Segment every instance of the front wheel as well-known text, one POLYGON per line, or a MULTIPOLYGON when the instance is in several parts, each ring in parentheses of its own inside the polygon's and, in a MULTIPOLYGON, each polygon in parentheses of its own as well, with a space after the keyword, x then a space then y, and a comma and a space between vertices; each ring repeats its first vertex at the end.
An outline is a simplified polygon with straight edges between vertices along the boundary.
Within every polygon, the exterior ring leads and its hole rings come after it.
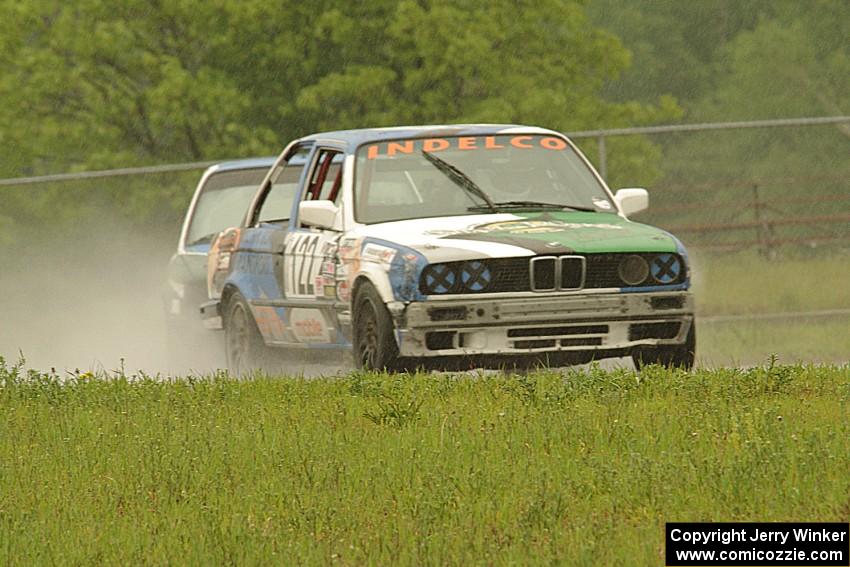
POLYGON ((650 347, 641 347, 633 352, 632 357, 635 367, 639 370, 645 366, 655 364, 667 367, 673 367, 688 370, 693 368, 695 361, 696 339, 696 323, 692 321, 685 343, 681 345, 666 345, 650 347))
POLYGON ((353 345, 354 363, 356 367, 366 370, 380 371, 397 369, 399 361, 399 350, 394 334, 394 327, 392 318, 383 301, 374 286, 367 282, 360 285, 353 302, 353 345))
POLYGON ((245 299, 238 293, 234 293, 229 300, 225 309, 225 319, 224 323, 225 333, 226 361, 229 371, 234 375, 243 375, 255 369, 261 368, 267 348, 258 329, 245 299))

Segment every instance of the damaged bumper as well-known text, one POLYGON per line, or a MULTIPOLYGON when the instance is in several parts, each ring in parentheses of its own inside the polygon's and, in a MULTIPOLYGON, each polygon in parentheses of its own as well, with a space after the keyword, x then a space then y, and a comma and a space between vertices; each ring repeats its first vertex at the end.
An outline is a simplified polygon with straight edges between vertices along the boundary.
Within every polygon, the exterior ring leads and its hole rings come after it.
POLYGON ((693 298, 689 292, 676 292, 580 294, 490 299, 435 300, 413 303, 395 313, 400 342, 400 355, 407 357, 427 357, 485 355, 518 355, 551 352, 567 352, 626 351, 637 346, 683 344, 693 323, 693 298))

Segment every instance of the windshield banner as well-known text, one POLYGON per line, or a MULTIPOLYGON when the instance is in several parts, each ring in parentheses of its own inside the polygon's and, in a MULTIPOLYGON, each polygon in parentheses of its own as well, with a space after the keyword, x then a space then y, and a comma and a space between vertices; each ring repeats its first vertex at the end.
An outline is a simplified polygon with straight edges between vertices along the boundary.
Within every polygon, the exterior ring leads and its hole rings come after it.
POLYGON ((411 140, 401 140, 367 146, 367 159, 375 159, 380 156, 394 156, 400 154, 411 154, 423 152, 434 153, 447 150, 496 150, 508 148, 525 149, 532 149, 539 148, 551 150, 565 150, 568 145, 566 141, 560 138, 551 136, 519 135, 510 136, 477 136, 417 139, 411 140))

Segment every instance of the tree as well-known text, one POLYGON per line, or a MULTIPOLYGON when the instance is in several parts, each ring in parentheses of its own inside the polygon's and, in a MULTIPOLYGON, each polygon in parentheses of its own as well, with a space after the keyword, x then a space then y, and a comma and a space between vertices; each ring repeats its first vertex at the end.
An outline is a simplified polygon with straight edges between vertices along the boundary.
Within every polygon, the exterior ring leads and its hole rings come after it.
MULTIPOLYGON (((850 47, 841 24, 850 21, 850 4, 822 2, 811 5, 831 8, 819 10, 790 9, 780 17, 764 19, 751 31, 742 32, 720 50, 715 66, 716 86, 693 103, 691 113, 697 121, 761 119, 825 115, 829 116, 850 114, 850 102, 845 95, 850 89, 850 47)), ((800 171, 850 169, 850 128, 845 124, 825 128, 762 130, 729 133, 725 144, 701 141, 699 137, 678 146, 675 152, 698 152, 716 163, 724 163, 724 176, 735 174, 741 177, 776 177, 782 175, 799 175, 800 171)), ((696 176, 693 165, 686 166, 680 175, 696 176)))
POLYGON ((734 0, 704 0, 689 2, 678 0, 596 0, 588 5, 588 14, 593 23, 615 34, 632 53, 632 65, 604 86, 603 93, 614 100, 654 101, 661 93, 667 93, 680 102, 686 112, 691 108, 689 103, 711 89, 719 77, 715 64, 723 47, 740 33, 754 29, 760 18, 771 17, 790 8, 795 0, 752 0, 745 2, 734 0))
MULTIPOLYGON (((130 0, 119 3, 91 0, 63 4, 42 0, 23 3, 1 0, 10 33, 2 36, 4 74, 0 80, 0 111, 5 125, 0 136, 0 174, 6 176, 192 160, 221 159, 275 153, 290 139, 313 131, 410 123, 493 122, 532 123, 565 130, 635 125, 668 120, 678 115, 678 108, 668 97, 647 103, 605 101, 599 94, 604 84, 628 66, 629 54, 616 37, 589 24, 582 4, 574 0, 508 1, 405 0, 286 2, 277 5, 261 0, 130 0)), ((133 208, 133 218, 174 218, 188 197, 189 186, 149 183, 133 208)), ((645 140, 624 142, 610 165, 616 179, 657 177, 657 150, 645 140)), ((48 192, 49 212, 79 210, 81 192, 48 192)), ((113 183, 106 191, 116 203, 127 204, 127 183, 113 183)), ((17 203, 37 216, 39 206, 27 197, 17 203)))
MULTIPOLYGON (((665 185, 673 187, 709 183, 713 189, 698 194, 706 210, 693 212, 695 221, 705 223, 711 217, 714 222, 754 220, 754 214, 740 206, 753 204, 755 186, 760 200, 769 206, 768 217, 818 217, 850 212, 850 202, 845 199, 850 172, 850 127, 846 124, 826 126, 743 130, 682 135, 662 141, 665 152, 665 185)), ((719 48, 711 67, 713 88, 700 93, 689 105, 689 114, 695 122, 845 115, 850 114, 850 47, 846 39, 846 24, 850 19, 850 5, 845 2, 794 3, 773 17, 762 17, 753 29, 741 31, 730 41, 719 48)), ((832 224, 810 228, 787 226, 781 234, 802 238, 847 235, 847 225, 832 224)), ((679 202, 695 198, 686 189, 657 192, 658 202, 679 202)))
MULTIPOLYGON (((610 103, 598 95, 603 85, 629 64, 629 54, 614 36, 590 25, 579 3, 554 0, 539 2, 420 2, 405 0, 390 13, 385 35, 375 53, 366 47, 349 64, 301 90, 296 105, 323 129, 406 123, 508 122, 537 124, 566 131, 644 124, 677 118, 679 109, 670 98, 660 97, 654 104, 610 103)), ((643 140, 623 145, 611 168, 617 179, 651 178, 657 174, 654 149, 643 140)), ((334 27, 352 31, 355 16, 340 9, 333 14, 334 27)), ((595 158, 595 144, 587 148, 595 158)), ((353 35, 345 43, 357 42, 353 35)))

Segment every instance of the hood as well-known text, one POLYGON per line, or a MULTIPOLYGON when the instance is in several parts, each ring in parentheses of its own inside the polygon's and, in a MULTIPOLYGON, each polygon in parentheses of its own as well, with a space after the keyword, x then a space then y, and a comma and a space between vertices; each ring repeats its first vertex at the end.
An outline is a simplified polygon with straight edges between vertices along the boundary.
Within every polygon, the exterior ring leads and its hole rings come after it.
POLYGON ((544 211, 474 215, 406 220, 365 226, 356 231, 357 235, 396 243, 419 251, 431 262, 437 262, 486 257, 510 257, 546 254, 581 254, 627 252, 678 252, 678 241, 663 230, 627 220, 615 214, 561 211, 544 211))

